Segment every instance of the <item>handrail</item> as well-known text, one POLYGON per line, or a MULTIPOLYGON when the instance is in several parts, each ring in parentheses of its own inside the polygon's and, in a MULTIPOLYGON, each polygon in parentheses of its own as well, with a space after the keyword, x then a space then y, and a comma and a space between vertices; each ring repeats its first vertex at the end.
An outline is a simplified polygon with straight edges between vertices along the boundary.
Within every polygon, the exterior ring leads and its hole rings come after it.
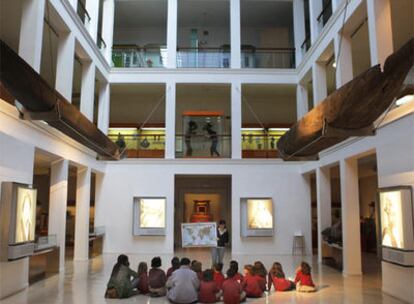
MULTIPOLYGON (((230 51, 230 49, 221 47, 220 48, 208 47, 177 47, 177 51, 180 50, 226 50, 230 51)), ((291 48, 290 47, 286 48, 258 48, 250 49, 248 50, 259 51, 295 51, 295 48, 291 48)), ((243 49, 242 50, 243 52, 243 49)))
POLYGON ((321 12, 318 16, 317 19, 318 22, 320 22, 320 20, 324 14, 328 9, 328 8, 332 7, 332 0, 328 2, 327 5, 324 6, 321 12))
POLYGON ((89 23, 91 20, 91 18, 85 6, 82 2, 83 1, 78 0, 78 5, 86 16, 87 16, 89 23))
POLYGON ((139 47, 141 46, 130 44, 132 45, 113 45, 112 49, 116 50, 120 50, 124 49, 128 50, 133 49, 140 51, 141 50, 145 51, 148 50, 153 50, 151 49, 158 50, 162 48, 161 44, 159 47, 154 46, 148 47, 139 47))
POLYGON ((106 50, 107 46, 104 40, 103 39, 103 38, 100 32, 98 32, 97 36, 98 42, 98 46, 101 47, 100 45, 103 44, 104 47, 106 50))
POLYGON ((305 39, 301 45, 301 47, 302 49, 304 45, 310 40, 310 36, 306 36, 305 39))

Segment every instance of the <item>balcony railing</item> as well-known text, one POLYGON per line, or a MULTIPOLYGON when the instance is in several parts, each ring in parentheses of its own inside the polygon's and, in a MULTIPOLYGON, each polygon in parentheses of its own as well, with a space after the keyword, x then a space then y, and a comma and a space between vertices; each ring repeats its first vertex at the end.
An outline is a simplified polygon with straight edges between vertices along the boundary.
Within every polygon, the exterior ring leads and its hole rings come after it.
POLYGON ((112 59, 114 67, 123 68, 162 68, 166 66, 167 48, 158 46, 159 47, 140 47, 132 45, 123 45, 125 46, 114 45, 112 53, 112 59))
POLYGON ((103 39, 102 34, 99 32, 98 31, 97 38, 97 45, 100 50, 102 50, 106 49, 107 46, 104 40, 103 39))
POLYGON ((91 18, 83 2, 79 0, 78 0, 77 11, 78 16, 79 16, 82 21, 82 23, 86 25, 88 23, 91 21, 91 18))
POLYGON ((328 0, 330 1, 327 1, 320 14, 318 15, 317 20, 319 24, 322 24, 322 28, 327 23, 332 14, 332 1, 328 0))
POLYGON ((289 69, 295 67, 295 48, 263 48, 247 47, 241 49, 241 64, 242 68, 284 68, 289 69))
POLYGON ((231 135, 191 135, 177 134, 176 137, 176 158, 231 158, 231 135))
POLYGON ((177 67, 180 68, 230 68, 230 48, 200 48, 182 47, 178 47, 177 50, 177 67))
POLYGON ((304 54, 308 51, 311 46, 311 41, 310 36, 307 36, 301 45, 301 49, 303 54, 304 54))
POLYGON ((242 133, 242 158, 280 158, 276 145, 279 138, 283 135, 285 131, 280 132, 276 132, 267 134, 242 133))
POLYGON ((126 154, 127 158, 164 158, 165 144, 165 134, 161 133, 157 134, 146 135, 134 134, 127 134, 119 132, 118 134, 109 134, 108 137, 122 149, 126 149, 126 154))

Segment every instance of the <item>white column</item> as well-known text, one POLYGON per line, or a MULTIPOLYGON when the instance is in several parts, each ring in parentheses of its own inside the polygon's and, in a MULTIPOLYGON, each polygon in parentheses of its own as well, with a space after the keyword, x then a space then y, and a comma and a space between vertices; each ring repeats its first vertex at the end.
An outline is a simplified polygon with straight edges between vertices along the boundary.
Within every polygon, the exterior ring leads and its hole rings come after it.
POLYGON ((106 44, 106 48, 103 51, 106 59, 109 65, 112 65, 112 51, 113 43, 114 21, 114 11, 115 7, 114 0, 104 0, 103 4, 102 23, 102 37, 106 44))
POLYGON ((367 0, 368 27, 371 59, 371 65, 384 64, 387 57, 393 53, 393 37, 392 32, 391 9, 391 5, 390 0, 367 0))
POLYGON ((326 167, 322 168, 318 168, 316 171, 317 202, 317 218, 318 224, 317 228, 318 238, 318 262, 322 262, 322 231, 332 225, 331 210, 331 189, 330 172, 330 168, 326 167))
POLYGON ((68 0, 74 9, 76 13, 78 2, 78 0, 68 0))
POLYGON ((312 67, 313 93, 313 98, 314 106, 315 106, 322 101, 327 97, 327 89, 326 68, 325 63, 315 62, 314 62, 312 67))
POLYGON ((108 134, 109 123, 110 119, 110 84, 105 82, 104 83, 100 83, 99 87, 98 116, 98 120, 97 125, 100 130, 105 134, 108 134))
POLYGON ((93 123, 94 106, 95 72, 95 66, 92 61, 82 61, 82 74, 80 102, 80 111, 93 123))
POLYGON ((71 33, 63 32, 59 34, 59 38, 57 52, 56 78, 55 87, 58 92, 70 102, 72 101, 72 91, 73 75, 74 67, 75 45, 75 36, 71 33))
POLYGON ((242 121, 242 91, 241 93, 242 88, 240 82, 233 82, 231 86, 231 159, 242 159, 242 144, 241 140, 242 134, 241 135, 242 121))
POLYGON ((91 18, 91 19, 88 24, 87 28, 92 38, 96 43, 97 39, 98 23, 99 13, 99 2, 101 1, 95 0, 86 0, 86 2, 85 7, 87 11, 91 18))
POLYGON ((50 188, 49 207, 48 230, 48 235, 56 235, 57 239, 57 243, 60 248, 59 269, 63 271, 65 260, 65 247, 66 225, 67 199, 68 187, 69 162, 70 161, 62 159, 53 163, 51 167, 50 188))
POLYGON ((352 48, 352 44, 351 37, 346 35, 336 34, 334 41, 335 54, 336 64, 336 89, 342 86, 353 79, 352 48))
POLYGON ((75 229, 74 259, 76 261, 83 261, 88 260, 89 248, 89 228, 90 206, 90 197, 91 175, 91 168, 83 168, 78 170, 77 175, 76 206, 75 229))
POLYGON ((332 0, 332 13, 334 14, 335 12, 341 4, 341 2, 344 0, 332 0))
POLYGON ((294 0, 293 4, 294 30, 294 37, 296 57, 295 56, 296 68, 301 63, 302 59, 302 51, 301 46, 303 42, 305 39, 306 34, 305 33, 305 18, 304 1, 302 0, 294 0))
POLYGON ((360 231, 360 212, 359 199, 358 176, 358 166, 356 158, 349 160, 340 160, 340 177, 341 193, 342 227, 343 249, 343 275, 362 275, 361 260, 360 231))
POLYGON ((309 3, 309 12, 310 24, 311 40, 312 44, 315 42, 319 35, 321 27, 317 19, 323 8, 322 4, 322 0, 310 0, 309 3))
POLYGON ((166 85, 166 115, 165 113, 166 121, 166 128, 165 159, 175 159, 175 127, 176 121, 175 123, 176 115, 176 83, 172 81, 168 81, 166 85))
POLYGON ((29 65, 38 72, 40 72, 41 59, 44 18, 45 2, 44 0, 26 0, 21 2, 22 10, 18 53, 29 65))
POLYGON ((236 69, 241 69, 241 29, 240 0, 230 0, 230 19, 231 41, 231 68, 236 69))
POLYGON ((297 116, 297 120, 301 119, 309 110, 308 93, 307 87, 306 85, 299 82, 296 88, 296 100, 297 116))
POLYGON ((177 0, 168 0, 167 33, 167 68, 176 68, 177 46, 177 23, 178 7, 177 0))

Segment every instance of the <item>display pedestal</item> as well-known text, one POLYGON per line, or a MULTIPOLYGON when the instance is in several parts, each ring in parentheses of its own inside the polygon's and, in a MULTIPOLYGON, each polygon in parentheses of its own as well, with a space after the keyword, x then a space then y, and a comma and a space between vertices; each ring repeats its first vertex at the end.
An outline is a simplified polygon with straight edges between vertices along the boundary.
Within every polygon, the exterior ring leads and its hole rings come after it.
POLYGON ((46 278, 51 275, 59 273, 59 264, 60 248, 57 246, 37 251, 35 251, 33 255, 29 257, 29 284, 31 284, 46 278))

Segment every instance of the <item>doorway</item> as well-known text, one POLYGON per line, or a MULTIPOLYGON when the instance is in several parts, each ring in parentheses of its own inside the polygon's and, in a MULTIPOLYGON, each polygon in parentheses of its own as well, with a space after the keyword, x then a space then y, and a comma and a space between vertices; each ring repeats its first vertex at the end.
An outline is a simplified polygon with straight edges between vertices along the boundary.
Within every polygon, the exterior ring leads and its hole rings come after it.
POLYGON ((175 175, 175 195, 174 218, 174 248, 178 249, 182 247, 181 228, 181 223, 198 222, 217 222, 222 219, 226 221, 228 231, 231 236, 231 175, 175 175))

